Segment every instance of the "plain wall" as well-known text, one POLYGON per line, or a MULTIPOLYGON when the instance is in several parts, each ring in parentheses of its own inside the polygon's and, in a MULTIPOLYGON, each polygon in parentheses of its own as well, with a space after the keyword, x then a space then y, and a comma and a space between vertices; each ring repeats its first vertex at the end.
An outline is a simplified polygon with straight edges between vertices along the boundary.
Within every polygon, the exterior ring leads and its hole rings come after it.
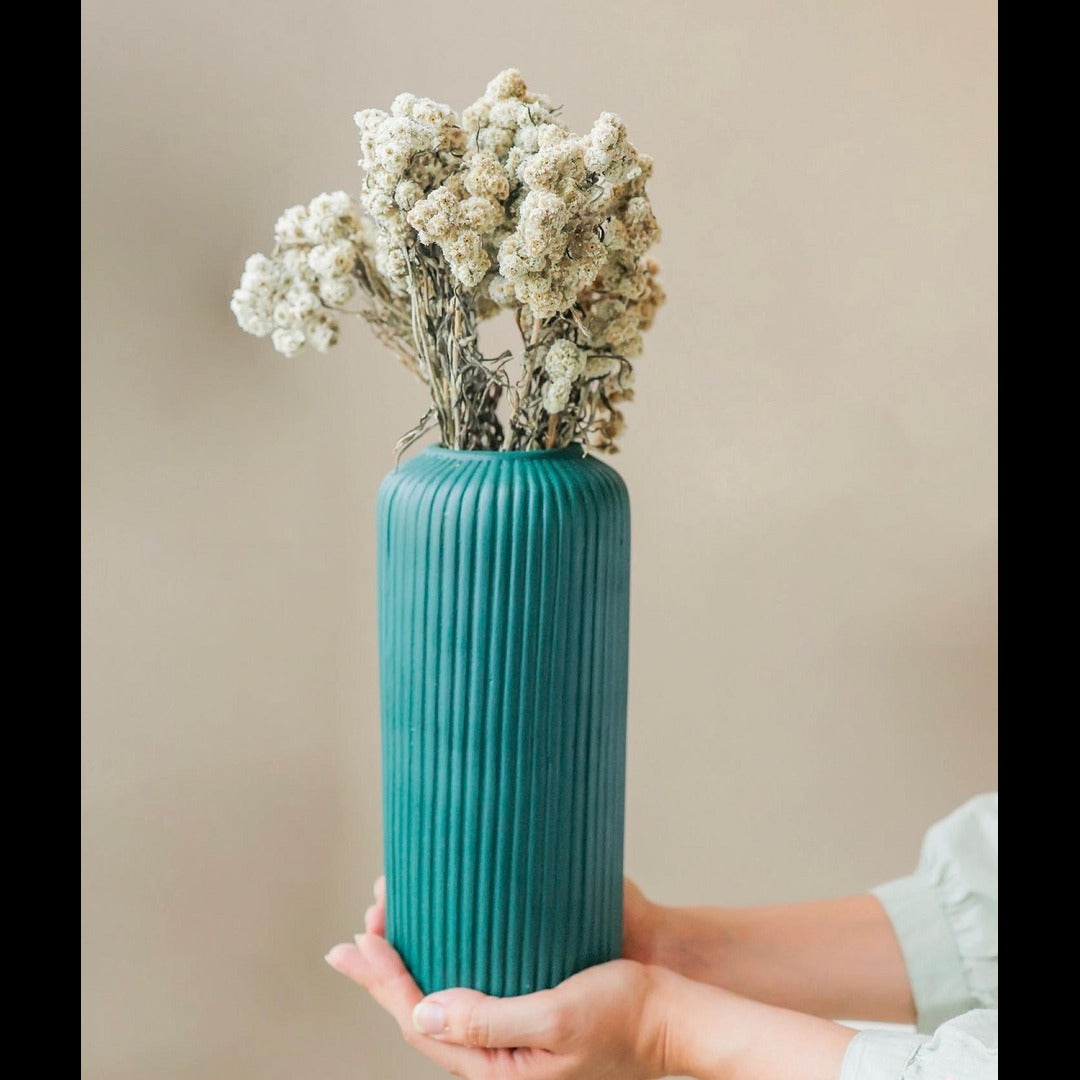
POLYGON ((90 1080, 418 1080, 442 1074, 403 1046, 389 1017, 322 962, 326 948, 358 931, 381 860, 373 535, 374 496, 397 439, 426 410, 424 391, 358 323, 335 352, 286 360, 238 329, 226 305, 248 253, 270 248, 273 221, 283 207, 360 181, 354 111, 408 90, 464 107, 506 66, 561 103, 575 131, 612 108, 656 163, 651 195, 665 234, 656 252, 669 297, 641 357, 619 467, 630 489, 634 516, 627 871, 657 900, 748 904, 849 893, 912 869, 925 827, 971 794, 996 787, 996 6, 972 0, 623 2, 404 4, 91 0, 83 7, 83 1075, 90 1080))

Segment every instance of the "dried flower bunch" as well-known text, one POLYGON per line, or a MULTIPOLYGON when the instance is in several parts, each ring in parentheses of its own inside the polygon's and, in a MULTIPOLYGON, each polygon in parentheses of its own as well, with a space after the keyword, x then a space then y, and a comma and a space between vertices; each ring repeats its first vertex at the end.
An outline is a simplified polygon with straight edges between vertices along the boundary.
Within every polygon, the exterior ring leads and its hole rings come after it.
POLYGON ((273 255, 252 255, 230 304, 242 329, 269 338, 279 352, 292 357, 306 344, 324 352, 338 341, 341 315, 359 314, 429 388, 433 407, 398 446, 402 449, 437 421, 444 445, 451 448, 527 450, 565 446, 574 441, 612 452, 624 421, 618 405, 632 397, 633 360, 664 296, 647 252, 660 236, 645 188, 653 161, 630 145, 623 122, 613 113, 602 113, 585 136, 572 133, 546 97, 529 93, 521 75, 512 68, 493 78, 482 97, 458 116, 450 107, 405 93, 395 98, 389 113, 371 108, 357 113, 364 178, 358 203, 345 192, 328 193, 286 211, 276 223, 273 255), (522 373, 513 381, 506 372, 511 353, 488 359, 480 350, 477 325, 503 308, 513 311, 523 340, 522 373), (496 412, 505 396, 509 417, 504 425, 496 412))

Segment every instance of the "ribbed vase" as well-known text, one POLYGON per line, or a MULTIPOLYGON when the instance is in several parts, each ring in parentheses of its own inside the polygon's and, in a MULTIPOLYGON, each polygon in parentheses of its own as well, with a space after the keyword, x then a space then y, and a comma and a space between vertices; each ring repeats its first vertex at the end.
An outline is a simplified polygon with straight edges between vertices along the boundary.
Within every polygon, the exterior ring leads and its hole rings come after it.
POLYGON ((431 446, 386 476, 378 498, 378 575, 387 935, 425 993, 460 985, 503 997, 551 987, 581 969, 621 956, 629 578, 629 501, 624 483, 612 468, 574 446, 562 450, 529 452, 454 451, 431 446))

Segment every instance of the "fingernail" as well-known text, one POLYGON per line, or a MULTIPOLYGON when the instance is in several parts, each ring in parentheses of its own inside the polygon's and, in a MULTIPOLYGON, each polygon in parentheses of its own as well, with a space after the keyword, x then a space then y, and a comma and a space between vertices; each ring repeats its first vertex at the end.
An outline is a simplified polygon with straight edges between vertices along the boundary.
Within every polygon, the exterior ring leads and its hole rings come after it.
POLYGON ((413 1025, 418 1032, 428 1035, 436 1035, 444 1033, 447 1027, 446 1015, 443 1007, 436 1003, 422 1000, 415 1008, 412 1014, 413 1025))
POLYGON ((343 958, 350 946, 343 944, 334 946, 324 957, 325 962, 336 970, 341 970, 343 958))

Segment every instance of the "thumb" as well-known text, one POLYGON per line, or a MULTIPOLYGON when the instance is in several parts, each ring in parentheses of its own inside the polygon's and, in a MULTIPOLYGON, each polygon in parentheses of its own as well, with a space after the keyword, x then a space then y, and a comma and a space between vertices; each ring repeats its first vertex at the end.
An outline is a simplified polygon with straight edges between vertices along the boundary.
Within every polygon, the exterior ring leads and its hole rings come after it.
POLYGON ((532 1047, 554 1049, 558 1030, 558 1011, 551 992, 547 991, 511 998, 494 998, 469 989, 454 989, 438 992, 420 1001, 412 1012, 413 1025, 421 1033, 435 1038, 469 1047, 498 1048, 532 1047))

